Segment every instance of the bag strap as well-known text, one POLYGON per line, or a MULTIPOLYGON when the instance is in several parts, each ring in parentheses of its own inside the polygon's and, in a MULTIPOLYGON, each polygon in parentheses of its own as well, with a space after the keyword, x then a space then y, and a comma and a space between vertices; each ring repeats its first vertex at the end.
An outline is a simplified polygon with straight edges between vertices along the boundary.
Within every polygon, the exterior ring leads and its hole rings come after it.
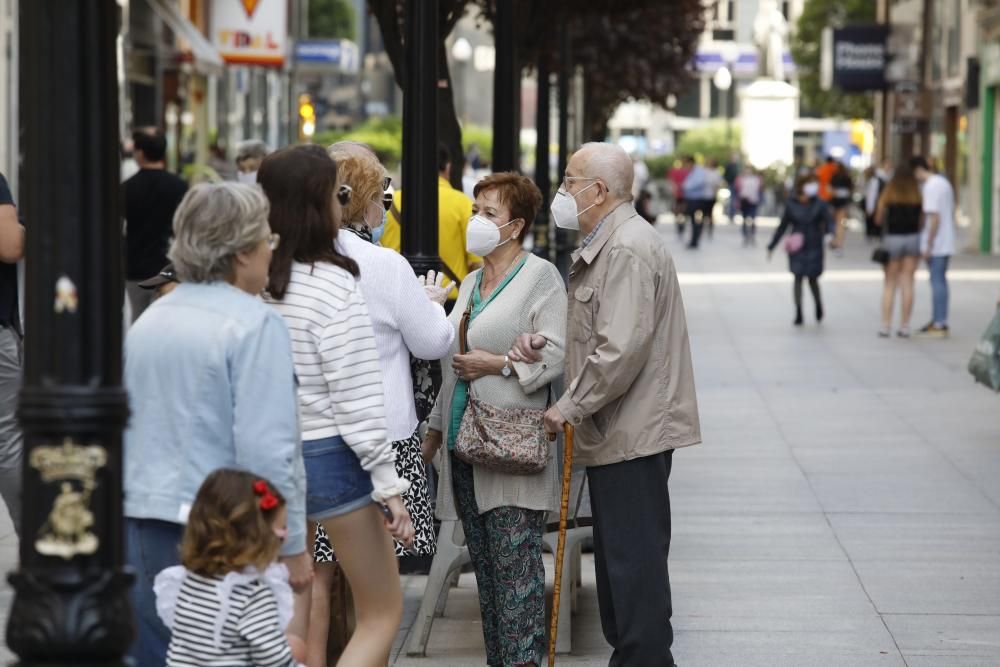
MULTIPOLYGON (((450 280, 454 283, 456 287, 460 285, 462 281, 458 278, 456 273, 442 260, 439 258, 441 269, 450 280)), ((402 220, 401 214, 395 203, 393 203, 390 208, 389 212, 401 226, 402 220)))

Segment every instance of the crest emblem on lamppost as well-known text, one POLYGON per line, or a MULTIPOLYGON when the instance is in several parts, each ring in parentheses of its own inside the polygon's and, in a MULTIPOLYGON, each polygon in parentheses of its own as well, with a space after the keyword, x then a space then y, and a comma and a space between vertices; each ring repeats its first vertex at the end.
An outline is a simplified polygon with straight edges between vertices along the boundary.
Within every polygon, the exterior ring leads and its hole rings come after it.
POLYGON ((78 555, 92 555, 98 550, 99 538, 92 531, 94 524, 94 515, 90 508, 91 495, 97 486, 97 471, 107 465, 107 451, 102 447, 95 445, 83 446, 74 443, 70 438, 66 438, 61 446, 41 446, 33 449, 29 460, 30 466, 38 471, 44 483, 59 482, 59 491, 35 541, 35 548, 40 554, 69 560, 78 555))

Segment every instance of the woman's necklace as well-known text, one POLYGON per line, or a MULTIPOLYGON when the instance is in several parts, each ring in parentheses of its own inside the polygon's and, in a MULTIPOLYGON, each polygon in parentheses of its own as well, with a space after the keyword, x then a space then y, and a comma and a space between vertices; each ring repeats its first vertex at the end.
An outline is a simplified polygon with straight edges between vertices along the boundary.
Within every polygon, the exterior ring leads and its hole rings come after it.
MULTIPOLYGON (((487 282, 485 279, 481 286, 481 292, 480 294, 481 298, 488 298, 482 293, 485 292, 491 296, 496 287, 507 277, 519 259, 521 258, 523 251, 519 250, 502 276, 492 281, 492 286, 487 291, 487 282)), ((485 277, 485 267, 484 269, 484 279, 485 277)))

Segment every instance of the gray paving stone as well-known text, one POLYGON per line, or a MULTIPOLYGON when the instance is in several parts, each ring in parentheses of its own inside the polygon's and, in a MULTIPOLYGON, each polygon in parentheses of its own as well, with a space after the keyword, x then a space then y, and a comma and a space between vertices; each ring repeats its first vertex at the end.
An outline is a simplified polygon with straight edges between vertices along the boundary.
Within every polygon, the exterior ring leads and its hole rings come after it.
POLYGON ((1000 615, 1000 561, 986 562, 973 560, 951 561, 864 560, 853 563, 860 579, 879 612, 885 614, 977 614, 1000 615))
POLYGON ((828 518, 839 542, 853 562, 872 561, 946 563, 975 563, 990 564, 1000 563, 1000 513, 970 514, 900 514, 848 513, 844 514, 830 514, 828 518))
POLYGON ((932 513, 937 512, 978 513, 995 511, 996 506, 990 499, 953 468, 944 466, 916 474, 903 471, 881 472, 868 472, 860 470, 850 474, 809 474, 809 480, 823 509, 828 512, 871 512, 932 513))
POLYGON ((910 657, 937 658, 939 664, 965 664, 952 662, 957 658, 968 660, 980 660, 983 665, 988 658, 990 665, 1000 664, 1000 616, 952 615, 906 615, 886 614, 884 620, 909 664, 914 664, 910 657))

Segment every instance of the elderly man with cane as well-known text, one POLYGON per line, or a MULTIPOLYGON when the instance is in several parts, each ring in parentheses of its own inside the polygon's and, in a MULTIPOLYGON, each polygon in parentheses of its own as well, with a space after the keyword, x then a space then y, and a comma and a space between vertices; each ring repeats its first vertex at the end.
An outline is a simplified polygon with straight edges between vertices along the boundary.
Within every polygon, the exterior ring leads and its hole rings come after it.
MULTIPOLYGON (((575 462, 586 466, 593 514, 596 576, 601 620, 604 636, 614 649, 609 666, 673 667, 670 588, 667 559, 671 530, 668 484, 673 450, 701 442, 701 437, 686 319, 674 264, 660 235, 638 215, 630 202, 634 168, 624 150, 612 144, 588 143, 573 155, 552 205, 553 220, 564 229, 578 229, 583 239, 570 268, 567 340, 566 393, 545 413, 546 431, 556 434, 568 423, 576 428, 575 462)), ((546 340, 538 336, 521 335, 510 354, 513 359, 536 359, 546 340)))

